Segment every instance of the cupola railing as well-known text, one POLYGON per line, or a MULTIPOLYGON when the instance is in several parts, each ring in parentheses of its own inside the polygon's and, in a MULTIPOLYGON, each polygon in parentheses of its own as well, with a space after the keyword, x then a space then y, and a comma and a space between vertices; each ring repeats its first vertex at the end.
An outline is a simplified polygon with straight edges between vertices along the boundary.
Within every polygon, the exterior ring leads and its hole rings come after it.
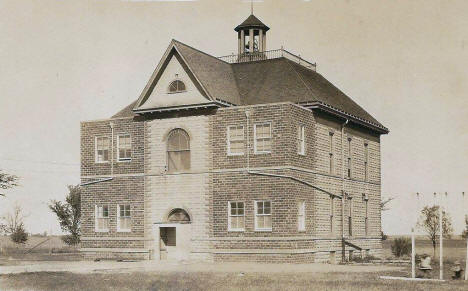
POLYGON ((285 49, 281 48, 281 49, 272 50, 261 52, 257 52, 238 54, 234 54, 218 57, 218 59, 231 64, 236 63, 259 61, 274 59, 284 57, 305 67, 315 71, 316 69, 316 63, 312 63, 303 59, 299 56, 293 54, 285 49))

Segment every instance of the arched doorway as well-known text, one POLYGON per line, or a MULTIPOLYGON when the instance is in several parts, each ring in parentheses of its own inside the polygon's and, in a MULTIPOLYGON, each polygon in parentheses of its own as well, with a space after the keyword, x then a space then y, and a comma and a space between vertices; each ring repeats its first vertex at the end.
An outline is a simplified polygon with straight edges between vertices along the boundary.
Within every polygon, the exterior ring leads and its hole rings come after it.
POLYGON ((187 211, 181 208, 174 208, 168 212, 165 218, 165 222, 159 225, 159 242, 160 259, 163 260, 167 259, 178 260, 183 260, 188 259, 190 252, 191 226, 190 224, 192 219, 187 211))

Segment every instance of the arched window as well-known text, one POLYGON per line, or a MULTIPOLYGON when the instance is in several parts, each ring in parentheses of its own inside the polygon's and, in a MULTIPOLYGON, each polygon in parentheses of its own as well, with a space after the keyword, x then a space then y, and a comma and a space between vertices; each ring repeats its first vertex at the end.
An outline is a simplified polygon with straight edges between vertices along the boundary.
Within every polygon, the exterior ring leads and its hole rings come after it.
POLYGON ((167 141, 167 166, 168 172, 178 172, 190 169, 190 139, 187 133, 182 129, 173 129, 169 134, 167 141))
POLYGON ((184 83, 182 81, 178 80, 175 80, 171 82, 168 89, 169 93, 175 93, 182 92, 186 91, 186 87, 184 83))
POLYGON ((185 223, 190 222, 190 217, 186 211, 180 208, 176 208, 171 211, 168 216, 168 222, 185 223))

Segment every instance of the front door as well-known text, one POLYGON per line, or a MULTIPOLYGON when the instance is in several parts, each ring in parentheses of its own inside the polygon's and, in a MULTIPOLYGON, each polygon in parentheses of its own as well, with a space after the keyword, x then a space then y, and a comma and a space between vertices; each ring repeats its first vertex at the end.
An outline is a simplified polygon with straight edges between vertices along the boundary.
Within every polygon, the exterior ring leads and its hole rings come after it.
POLYGON ((176 227, 160 227, 160 256, 161 260, 171 259, 175 259, 173 257, 176 252, 177 242, 176 231, 176 227))
POLYGON ((175 224, 175 226, 161 226, 159 231, 160 235, 160 245, 159 243, 160 259, 163 260, 188 260, 190 252, 191 230, 191 224, 175 224))

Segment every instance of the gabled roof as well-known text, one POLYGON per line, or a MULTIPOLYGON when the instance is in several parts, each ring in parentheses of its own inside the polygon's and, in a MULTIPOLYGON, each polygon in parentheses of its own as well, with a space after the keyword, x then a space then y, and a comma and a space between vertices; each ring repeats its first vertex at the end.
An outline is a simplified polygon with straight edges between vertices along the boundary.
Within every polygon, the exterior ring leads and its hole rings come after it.
POLYGON ((243 105, 283 102, 289 101, 295 103, 302 103, 318 101, 326 104, 350 114, 361 118, 376 124, 382 126, 377 120, 335 86, 318 73, 294 62, 285 58, 278 58, 262 61, 238 63, 232 64, 235 74, 241 99, 243 105))
POLYGON ((265 31, 268 31, 269 29, 270 28, 263 23, 255 16, 252 13, 248 18, 234 29, 237 32, 242 29, 245 28, 261 28, 265 31))
POLYGON ((175 40, 172 40, 164 55, 158 65, 136 103, 133 109, 138 110, 144 103, 150 95, 153 89, 169 60, 174 54, 178 55, 193 77, 195 82, 201 93, 214 102, 219 101, 231 104, 239 104, 240 100, 236 85, 232 68, 229 64, 214 57, 175 40))
POLYGON ((221 104, 228 105, 248 105, 285 102, 290 102, 301 104, 330 111, 346 117, 350 117, 357 122, 369 125, 373 128, 383 133, 388 133, 387 129, 365 110, 339 89, 318 73, 284 57, 251 62, 243 62, 230 64, 173 39, 142 93, 139 99, 112 117, 121 117, 134 116, 151 92, 171 54, 179 54, 180 58, 196 80, 199 86, 200 92, 206 96, 209 102, 217 106, 221 104))

